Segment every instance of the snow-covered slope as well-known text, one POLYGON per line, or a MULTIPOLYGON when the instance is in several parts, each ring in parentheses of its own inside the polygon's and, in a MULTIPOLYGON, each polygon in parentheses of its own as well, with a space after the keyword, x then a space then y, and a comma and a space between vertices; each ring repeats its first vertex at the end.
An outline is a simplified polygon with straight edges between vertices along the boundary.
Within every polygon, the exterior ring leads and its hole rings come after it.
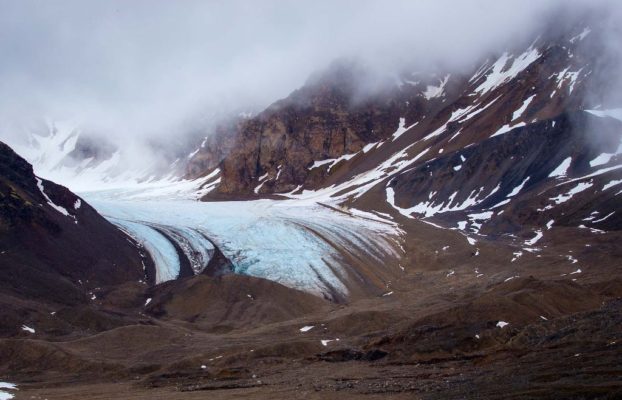
POLYGON ((178 168, 179 160, 166 167, 161 164, 162 160, 148 154, 149 147, 133 148, 135 144, 128 140, 125 147, 118 147, 100 137, 92 137, 84 133, 79 122, 72 121, 47 121, 28 127, 20 127, 21 135, 7 135, 8 141, 16 151, 32 164, 37 175, 65 185, 78 192, 98 191, 107 193, 115 199, 121 192, 124 198, 144 197, 173 198, 199 198, 210 192, 219 182, 219 169, 214 170, 211 174, 192 179, 184 179, 178 168))

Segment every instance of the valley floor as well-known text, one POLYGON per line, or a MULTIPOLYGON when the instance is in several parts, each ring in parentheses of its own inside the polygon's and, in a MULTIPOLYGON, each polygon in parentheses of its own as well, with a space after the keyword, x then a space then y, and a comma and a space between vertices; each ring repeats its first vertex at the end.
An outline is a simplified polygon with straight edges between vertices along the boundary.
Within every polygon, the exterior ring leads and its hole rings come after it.
MULTIPOLYGON (((451 326, 420 327, 413 331, 424 329, 434 339, 423 345, 401 337, 405 342, 377 361, 358 359, 351 338, 346 339, 347 344, 314 353, 308 340, 285 341, 282 337, 258 334, 251 343, 233 335, 224 346, 224 357, 210 362, 205 359, 206 368, 201 368, 198 356, 194 366, 185 361, 169 366, 166 373, 153 373, 146 377, 140 366, 134 366, 134 375, 128 372, 122 377, 88 374, 90 378, 74 378, 61 374, 48 380, 21 384, 15 399, 192 399, 207 398, 220 399, 239 398, 274 399, 305 398, 329 399, 348 398, 412 398, 431 399, 463 398, 512 399, 539 398, 591 398, 614 399, 622 394, 620 355, 622 332, 618 302, 610 303, 596 311, 580 313, 573 316, 487 334, 487 344, 470 348, 459 342, 468 341, 464 334, 464 327, 452 321, 451 326), (247 358, 229 351, 246 346, 253 346, 264 355, 247 358), (270 343, 279 341, 281 348, 273 347, 269 356, 270 343), (418 348, 419 354, 413 356, 407 346, 418 348), (455 347, 451 350, 442 351, 450 345, 455 347)), ((198 339, 191 345, 198 353, 202 340, 198 339)), ((189 352, 181 345, 177 350, 189 352)), ((385 349, 396 345, 387 343, 385 349)), ((204 342, 214 345, 211 339, 204 342)))
POLYGON ((516 245, 510 240, 480 236, 469 241, 462 232, 391 214, 380 215, 299 202, 273 201, 202 203, 187 201, 116 201, 88 198, 97 209, 118 225, 140 224, 145 230, 134 229, 135 238, 146 244, 159 232, 184 236, 188 251, 161 252, 160 274, 179 271, 183 254, 198 256, 194 248, 213 242, 232 261, 237 274, 189 276, 151 287, 138 283, 99 292, 92 305, 97 312, 84 313, 71 321, 81 326, 65 337, 47 335, 43 326, 34 333, 0 340, 1 380, 17 383, 18 390, 9 391, 17 399, 193 399, 203 398, 312 399, 385 398, 432 399, 619 398, 622 394, 622 303, 622 282, 617 245, 620 239, 616 232, 596 235, 578 228, 557 228, 547 233, 537 252, 515 259, 516 245))

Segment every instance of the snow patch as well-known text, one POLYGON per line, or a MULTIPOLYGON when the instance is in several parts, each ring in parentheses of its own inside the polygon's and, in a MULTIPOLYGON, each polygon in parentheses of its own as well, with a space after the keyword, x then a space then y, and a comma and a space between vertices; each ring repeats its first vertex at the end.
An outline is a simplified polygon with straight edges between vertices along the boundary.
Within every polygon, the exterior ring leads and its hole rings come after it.
POLYGON ((604 217, 596 220, 593 220, 592 223, 599 223, 604 221, 610 217, 615 214, 615 210, 604 217))
MULTIPOLYGON (((399 121, 397 130, 392 134, 392 141, 395 141, 407 131, 412 128, 418 124, 418 122, 417 122, 410 126, 406 127, 405 124, 405 118, 400 118, 399 121)), ((365 149, 362 150, 366 153, 365 149)))
POLYGON ((565 177, 570 166, 572 161, 572 157, 567 157, 569 158, 564 159, 561 164, 548 175, 549 178, 554 177, 565 177))
POLYGON ((480 230, 484 222, 490 220, 494 214, 492 211, 485 211, 485 212, 470 214, 467 216, 470 218, 472 227, 473 227, 476 233, 480 230))
MULTIPOLYGON (((315 161, 314 164, 308 169, 310 170, 321 166, 328 165, 327 173, 337 164, 342 161, 347 161, 356 156, 359 153, 355 153, 351 154, 345 154, 337 158, 331 159, 327 159, 319 161, 315 161)), ((280 171, 279 169, 279 173, 280 175, 280 171)), ((278 180, 278 176, 277 174, 277 178, 278 180)))
POLYGON ((536 233, 535 237, 529 240, 525 241, 525 244, 531 246, 532 246, 538 242, 543 236, 543 235, 542 231, 536 231, 536 233))
POLYGON ((531 177, 527 177, 527 178, 523 180, 521 184, 513 189, 507 196, 508 197, 512 197, 519 193, 530 178, 531 177))
POLYGON ((322 345, 326 347, 329 343, 334 341, 338 341, 341 339, 337 338, 335 339, 325 339, 320 341, 322 345))
POLYGON ((502 54, 489 70, 485 80, 474 91, 475 93, 482 94, 486 93, 494 89, 511 80, 537 60, 541 55, 537 48, 530 47, 529 49, 519 56, 514 58, 509 54, 507 52, 502 54))
POLYGON ((308 168, 310 170, 320 167, 327 164, 331 164, 332 165, 335 161, 336 159, 332 158, 334 159, 327 159, 318 161, 314 161, 313 165, 308 168))
POLYGON ((6 389, 4 390, 0 390, 0 400, 8 400, 14 398, 14 394, 13 394, 7 391, 16 391, 18 390, 17 385, 11 383, 5 382, 0 382, 0 389, 6 389))
POLYGON ((511 199, 505 199, 489 208, 491 209, 495 209, 503 206, 511 202, 511 199))
POLYGON ((457 191, 451 194, 446 201, 434 201, 430 198, 434 196, 429 197, 428 201, 424 201, 406 209, 395 206, 393 189, 388 187, 387 189, 387 201, 402 214, 411 218, 411 214, 415 213, 421 215, 426 218, 442 213, 465 210, 480 203, 485 200, 497 191, 500 188, 497 186, 486 196, 482 198, 483 186, 478 190, 473 190, 463 202, 453 205, 458 193, 457 191))
POLYGON ((585 111, 594 115, 602 118, 605 117, 609 117, 617 119, 621 121, 622 121, 622 108, 617 109, 597 110, 585 110, 585 111))
POLYGON ((568 86, 569 94, 573 92, 575 86, 582 69, 575 71, 569 71, 570 67, 568 67, 558 74, 557 75, 557 90, 561 89, 564 83, 568 82, 568 86))
MULTIPOLYGON (((266 178, 268 178, 269 174, 267 171, 266 173, 258 178, 259 185, 258 185, 254 188, 254 192, 255 194, 259 194, 259 192, 262 186, 267 182, 266 178)), ((310 167, 309 169, 311 169, 310 167)))
MULTIPOLYGON (((441 134, 445 131, 448 125, 449 124, 456 121, 463 123, 467 121, 485 110, 497 101, 501 96, 499 96, 491 101, 483 107, 481 105, 485 103, 480 103, 463 108, 453 111, 448 121, 434 131, 424 137, 423 140, 428 140, 441 134)), ((460 134, 460 129, 448 140, 451 141, 460 134)))
POLYGON ((604 191, 614 186, 616 186, 622 183, 622 179, 620 180, 613 180, 608 183, 604 185, 602 191, 604 191))
POLYGON ((520 108, 513 113, 512 120, 510 121, 513 121, 521 117, 524 112, 536 96, 535 94, 525 100, 520 108))
POLYGON ((501 128, 489 137, 495 137, 507 133, 516 128, 522 127, 527 125, 523 122, 510 126, 510 124, 507 124, 501 127, 501 128))
POLYGON ((426 90, 423 94, 427 100, 434 98, 440 97, 443 93, 446 85, 450 77, 450 73, 444 77, 444 78, 440 80, 440 82, 438 86, 427 86, 426 90))
POLYGON ((188 154, 187 158, 190 159, 191 159, 200 151, 201 147, 198 148, 194 151, 188 154))
POLYGON ((365 153, 369 152, 369 151, 380 143, 381 142, 375 142, 373 143, 369 143, 363 147, 362 152, 365 153))
POLYGON ((571 41, 569 42, 574 44, 575 42, 583 40, 585 37, 591 33, 591 29, 588 27, 586 27, 581 33, 575 36, 568 41, 571 41))
POLYGON ((617 154, 614 153, 602 153, 594 159, 589 162, 590 166, 593 167, 608 164, 612 158, 617 154))
POLYGON ((593 182, 581 182, 576 186, 566 193, 555 197, 550 199, 554 201, 558 205, 568 201, 575 195, 593 186, 593 182))
POLYGON ((0 382, 0 389, 4 389, 17 390, 17 385, 11 383, 5 382, 0 382))
POLYGON ((46 200, 48 205, 49 205, 54 209, 60 213, 71 218, 72 218, 76 219, 71 215, 68 212, 64 207, 56 205, 48 196, 45 192, 43 184, 41 179, 37 177, 35 177, 37 184, 37 186, 42 194, 46 200))

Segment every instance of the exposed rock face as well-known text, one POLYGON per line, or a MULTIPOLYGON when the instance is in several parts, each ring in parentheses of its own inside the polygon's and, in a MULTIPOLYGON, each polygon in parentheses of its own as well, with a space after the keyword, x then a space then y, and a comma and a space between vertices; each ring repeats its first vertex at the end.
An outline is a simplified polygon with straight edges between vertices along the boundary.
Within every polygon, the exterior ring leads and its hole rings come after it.
POLYGON ((409 90, 392 93, 379 93, 373 97, 359 93, 357 87, 363 73, 350 63, 336 63, 322 74, 309 80, 308 84, 291 94, 288 98, 277 102, 256 117, 242 120, 238 124, 216 132, 190 161, 187 170, 189 176, 198 176, 218 166, 222 168, 222 179, 218 192, 228 194, 250 194, 263 181, 256 193, 276 193, 290 191, 303 183, 312 187, 324 182, 327 174, 319 170, 309 170, 315 160, 324 160, 358 152, 367 144, 388 138, 398 127, 399 116, 407 115, 410 121, 422 116, 426 105, 409 90), (409 109, 406 105, 409 100, 423 106, 409 109))
POLYGON ((236 147, 223 162, 223 181, 219 189, 223 193, 235 193, 249 191, 262 175, 268 174, 264 191, 269 193, 289 191, 308 180, 308 167, 314 160, 338 157, 361 150, 365 144, 385 138, 396 129, 399 114, 391 99, 384 103, 369 102, 353 105, 355 77, 349 76, 350 70, 339 66, 317 81, 295 92, 288 98, 273 105, 257 117, 245 123, 241 128, 239 143, 244 143, 243 147, 236 147))
POLYGON ((185 166, 185 177, 193 179, 206 175, 219 166, 220 164, 231 151, 237 143, 237 138, 236 133, 245 120, 244 119, 237 121, 228 121, 217 126, 210 136, 205 137, 200 146, 190 159, 185 166))

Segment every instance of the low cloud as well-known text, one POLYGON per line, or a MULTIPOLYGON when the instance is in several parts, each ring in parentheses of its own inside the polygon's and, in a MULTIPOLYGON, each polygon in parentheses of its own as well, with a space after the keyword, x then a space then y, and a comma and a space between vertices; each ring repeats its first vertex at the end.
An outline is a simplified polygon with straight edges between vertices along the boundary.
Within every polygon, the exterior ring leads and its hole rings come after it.
POLYGON ((271 0, 214 2, 200 1, 53 1, 0 1, 0 115, 1 137, 12 135, 10 127, 38 118, 79 120, 86 127, 120 143, 130 137, 139 140, 168 140, 226 113, 261 109, 301 85, 311 73, 328 65, 333 59, 347 57, 361 59, 374 70, 386 73, 405 67, 430 69, 440 65, 451 68, 467 67, 486 54, 514 42, 525 40, 544 24, 558 22, 542 18, 561 5, 612 6, 615 2, 550 0, 526 3, 518 0, 474 0, 469 2, 448 0, 390 1, 353 0, 300 2, 271 0))

